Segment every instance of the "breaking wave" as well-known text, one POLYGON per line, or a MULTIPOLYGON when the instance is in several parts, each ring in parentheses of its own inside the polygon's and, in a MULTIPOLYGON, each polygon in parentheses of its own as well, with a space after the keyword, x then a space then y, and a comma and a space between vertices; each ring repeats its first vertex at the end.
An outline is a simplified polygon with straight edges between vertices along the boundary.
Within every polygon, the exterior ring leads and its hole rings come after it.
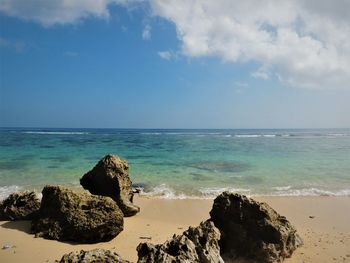
POLYGON ((22 189, 22 187, 15 185, 11 185, 9 186, 0 186, 0 200, 2 200, 12 193, 21 191, 22 189))
POLYGON ((63 132, 55 131, 25 131, 21 133, 29 134, 33 134, 50 135, 80 135, 89 134, 86 132, 70 132, 64 131, 66 132, 61 131, 63 132))
POLYGON ((350 196, 350 189, 342 189, 334 191, 316 188, 312 188, 294 189, 290 186, 285 186, 273 187, 268 191, 256 191, 252 189, 246 188, 225 187, 219 188, 201 188, 197 190, 190 193, 181 192, 174 189, 165 184, 162 184, 151 188, 147 190, 141 189, 140 195, 143 196, 159 198, 164 199, 212 199, 214 198, 223 192, 227 191, 229 192, 238 193, 253 197, 260 196, 281 196, 279 197, 288 196, 345 196, 350 196))

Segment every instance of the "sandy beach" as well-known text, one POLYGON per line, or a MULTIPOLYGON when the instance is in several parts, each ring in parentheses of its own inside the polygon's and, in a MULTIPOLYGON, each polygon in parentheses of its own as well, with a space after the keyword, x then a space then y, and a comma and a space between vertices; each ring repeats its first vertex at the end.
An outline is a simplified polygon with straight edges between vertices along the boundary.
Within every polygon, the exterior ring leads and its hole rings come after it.
MULTIPOLYGON (((133 217, 125 218, 124 231, 115 238, 109 242, 85 245, 60 242, 41 238, 36 238, 29 233, 30 222, 26 221, 10 222, 4 221, 0 222, 0 245, 11 244, 15 247, 0 250, 0 262, 53 262, 60 259, 65 253, 82 249, 104 248, 114 250, 124 258, 133 262, 137 260, 136 246, 141 242, 149 241, 153 243, 161 243, 176 233, 181 233, 191 225, 196 226, 203 220, 208 219, 213 200, 194 200, 190 199, 180 200, 173 200, 139 197, 135 196, 135 203, 141 207, 141 212, 133 217)), ((260 197, 255 199, 262 201, 266 201, 278 212, 287 217, 296 228, 304 241, 304 246, 296 250, 292 257, 284 262, 290 263, 311 262, 309 263, 350 262, 350 197, 328 197, 260 197)))

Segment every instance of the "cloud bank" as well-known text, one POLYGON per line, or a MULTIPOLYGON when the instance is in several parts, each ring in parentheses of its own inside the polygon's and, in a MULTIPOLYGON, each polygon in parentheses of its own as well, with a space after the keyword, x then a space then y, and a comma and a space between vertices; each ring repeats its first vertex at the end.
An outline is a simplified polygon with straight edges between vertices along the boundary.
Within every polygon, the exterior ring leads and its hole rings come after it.
POLYGON ((213 56, 218 57, 227 62, 239 63, 251 61, 257 62, 262 65, 257 71, 252 73, 253 77, 268 79, 272 74, 285 84, 298 87, 313 88, 350 88, 350 17, 345 10, 350 10, 350 1, 342 0, 338 1, 322 0, 299 0, 290 1, 268 0, 264 1, 256 0, 218 0, 214 1, 208 0, 197 1, 183 0, 172 1, 154 0, 151 4, 154 15, 161 16, 175 24, 178 36, 182 43, 182 51, 186 56, 193 57, 213 56))
MULTIPOLYGON (((110 14, 107 7, 111 4, 117 4, 127 6, 146 1, 152 16, 161 17, 173 23, 176 28, 178 38, 181 43, 181 55, 192 58, 203 57, 217 57, 227 63, 242 63, 253 62, 260 65, 250 76, 263 79, 278 78, 282 83, 295 87, 318 89, 333 89, 350 88, 350 17, 347 12, 350 8, 350 0, 293 0, 289 1, 269 0, 172 0, 129 1, 125 0, 50 0, 0 0, 0 10, 5 14, 39 22, 46 26, 57 24, 73 23, 89 16, 107 18, 110 14)), ((169 57, 164 53, 161 57, 169 57)))

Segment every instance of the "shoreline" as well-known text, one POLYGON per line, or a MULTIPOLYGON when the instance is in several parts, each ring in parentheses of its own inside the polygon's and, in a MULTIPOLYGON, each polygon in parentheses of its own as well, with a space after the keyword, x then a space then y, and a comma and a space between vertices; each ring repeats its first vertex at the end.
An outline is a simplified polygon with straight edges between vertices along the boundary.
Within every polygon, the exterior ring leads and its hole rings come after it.
MULTIPOLYGON (((313 188, 293 189, 289 186, 276 187, 272 187, 272 189, 281 188, 283 189, 274 191, 276 192, 264 193, 256 193, 249 189, 245 189, 229 187, 223 188, 208 188, 208 194, 205 189, 195 194, 189 194, 182 192, 177 192, 172 188, 165 186, 165 188, 160 191, 155 187, 156 190, 152 191, 145 191, 137 185, 132 189, 141 189, 141 192, 137 193, 138 196, 142 198, 150 198, 168 200, 211 200, 220 194, 225 191, 239 193, 251 198, 259 199, 274 198, 286 198, 291 197, 295 198, 322 197, 350 197, 350 189, 346 188, 334 191, 323 189, 313 188)), ((27 186, 21 186, 13 185, 0 187, 0 201, 4 199, 13 192, 33 191, 41 197, 41 192, 45 185, 27 186)), ((58 185, 69 188, 75 191, 81 192, 86 190, 82 188, 80 184, 76 183, 67 184, 56 184, 58 185)), ((159 187, 163 187, 162 183, 159 187)))
MULTIPOLYGON (((150 197, 142 197, 135 195, 134 203, 141 207, 141 212, 135 216, 124 219, 124 230, 115 238, 108 242, 93 244, 76 244, 36 238, 28 232, 30 228, 30 222, 26 221, 9 222, 5 221, 0 221, 0 245, 12 244, 16 247, 0 251, 0 262, 53 262, 60 259, 63 254, 83 249, 104 248, 116 251, 123 258, 136 263, 137 257, 136 247, 140 242, 162 243, 174 234, 180 234, 190 226, 196 226, 202 221, 207 219, 214 199, 166 199, 150 197)), ((253 197, 257 200, 266 202, 279 213, 285 216, 294 225, 304 241, 304 245, 295 251, 292 257, 284 261, 289 263, 310 262, 350 262, 350 226, 348 222, 350 218, 350 197, 316 196, 308 196, 304 197, 253 197)))

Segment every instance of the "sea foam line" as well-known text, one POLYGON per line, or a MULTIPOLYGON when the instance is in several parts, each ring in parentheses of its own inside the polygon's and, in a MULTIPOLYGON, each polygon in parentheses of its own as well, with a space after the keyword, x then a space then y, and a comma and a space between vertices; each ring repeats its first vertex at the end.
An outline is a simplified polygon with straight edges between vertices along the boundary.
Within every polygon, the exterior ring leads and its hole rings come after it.
POLYGON ((89 134, 86 132, 64 132, 48 131, 25 131, 21 133, 29 134, 33 134, 50 135, 80 135, 89 134))
POLYGON ((223 192, 227 191, 230 192, 243 194, 251 197, 268 196, 281 196, 279 197, 287 196, 285 197, 292 196, 350 196, 350 189, 342 189, 334 191, 317 188, 312 188, 294 189, 290 186, 283 186, 271 187, 271 190, 266 192, 267 191, 260 192, 253 189, 245 188, 229 187, 207 188, 201 188, 196 191, 196 194, 188 194, 183 192, 179 192, 173 189, 166 184, 162 184, 144 192, 142 188, 140 195, 145 196, 158 198, 165 199, 212 199, 214 198, 223 192))

